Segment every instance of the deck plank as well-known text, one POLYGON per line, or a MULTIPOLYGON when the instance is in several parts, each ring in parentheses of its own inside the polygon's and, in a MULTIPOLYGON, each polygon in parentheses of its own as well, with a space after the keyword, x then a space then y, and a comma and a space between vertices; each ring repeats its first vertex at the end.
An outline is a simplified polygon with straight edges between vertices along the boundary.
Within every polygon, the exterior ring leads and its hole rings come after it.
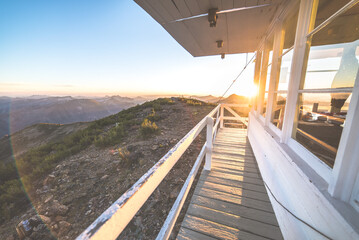
POLYGON ((211 171, 207 171, 203 170, 197 184, 185 217, 182 223, 177 239, 270 239, 283 239, 271 204, 268 196, 251 147, 246 136, 246 130, 240 129, 221 128, 218 132, 214 145, 212 156, 212 167, 211 171))

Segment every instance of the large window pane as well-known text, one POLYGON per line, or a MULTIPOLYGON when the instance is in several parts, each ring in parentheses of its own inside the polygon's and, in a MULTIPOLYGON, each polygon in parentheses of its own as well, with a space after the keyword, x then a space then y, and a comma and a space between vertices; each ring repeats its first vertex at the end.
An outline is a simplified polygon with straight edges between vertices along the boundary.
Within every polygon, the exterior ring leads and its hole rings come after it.
POLYGON ((288 52, 282 57, 281 67, 279 75, 279 80, 276 88, 278 88, 275 90, 288 90, 288 86, 291 68, 293 54, 293 50, 292 50, 288 52))
POLYGON ((310 48, 309 58, 308 63, 304 86, 303 85, 302 89, 332 88, 353 87, 359 64, 358 65, 359 55, 359 40, 346 43, 341 43, 319 46, 314 46, 310 48))
MULTIPOLYGON (((333 167, 336 154, 345 120, 350 98, 347 98, 341 111, 341 112, 335 114, 331 114, 332 94, 328 93, 304 93, 299 95, 299 111, 297 116, 296 129, 294 138, 324 162, 331 167, 333 167)), ((350 94, 346 93, 344 94, 348 96, 350 94)))
POLYGON ((329 166, 333 168, 343 128, 345 123, 353 86, 357 77, 359 66, 359 30, 357 22, 359 22, 359 5, 357 4, 342 15, 338 16, 329 24, 313 35, 305 75, 300 86, 300 93, 298 97, 297 108, 297 115, 294 124, 293 136, 296 140, 329 166))
POLYGON ((274 93, 274 99, 272 117, 271 122, 277 127, 280 129, 282 129, 283 123, 284 114, 287 96, 287 94, 274 93))

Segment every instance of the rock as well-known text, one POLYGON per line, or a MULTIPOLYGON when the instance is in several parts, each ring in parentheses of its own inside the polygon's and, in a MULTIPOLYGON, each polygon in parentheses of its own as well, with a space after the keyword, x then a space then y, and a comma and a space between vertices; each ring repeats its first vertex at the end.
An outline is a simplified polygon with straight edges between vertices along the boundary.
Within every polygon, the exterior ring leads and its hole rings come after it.
POLYGON ((150 148, 155 151, 156 150, 158 149, 158 145, 154 144, 156 145, 154 145, 150 148))
POLYGON ((52 174, 51 174, 47 176, 43 182, 44 187, 45 186, 48 185, 52 185, 55 181, 55 176, 52 174))
POLYGON ((55 215, 59 215, 64 216, 67 212, 69 208, 66 206, 61 204, 56 200, 54 200, 52 206, 51 205, 49 214, 52 216, 55 215))
POLYGON ((59 235, 63 235, 67 233, 68 233, 68 232, 71 228, 71 224, 66 221, 60 221, 59 224, 59 235))
POLYGON ((65 217, 61 216, 56 216, 55 219, 56 222, 64 221, 65 219, 65 217))
POLYGON ((105 175, 101 177, 101 180, 107 179, 109 176, 110 175, 105 175))
POLYGON ((42 222, 46 224, 46 225, 50 225, 51 221, 52 220, 48 217, 44 215, 39 215, 40 219, 41 217, 42 222))
POLYGON ((178 186, 177 186, 173 188, 169 195, 169 196, 172 200, 172 198, 177 198, 178 195, 180 191, 180 187, 178 186))
POLYGON ((54 223, 52 223, 52 225, 50 227, 51 230, 55 232, 57 232, 59 228, 58 224, 54 223))
POLYGON ((54 195, 51 195, 45 199, 44 203, 48 203, 51 199, 52 201, 53 196, 54 195))

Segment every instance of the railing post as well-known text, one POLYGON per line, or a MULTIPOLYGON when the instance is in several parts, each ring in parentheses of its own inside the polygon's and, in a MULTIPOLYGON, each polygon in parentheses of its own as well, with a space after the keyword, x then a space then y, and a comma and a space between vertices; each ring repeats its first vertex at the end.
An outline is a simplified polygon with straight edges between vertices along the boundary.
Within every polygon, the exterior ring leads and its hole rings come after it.
POLYGON ((220 128, 223 128, 223 124, 225 123, 223 123, 224 119, 223 120, 224 116, 224 109, 223 105, 221 105, 220 110, 220 128))
POLYGON ((206 158, 205 162, 204 169, 210 171, 211 169, 212 151, 213 145, 212 147, 213 131, 214 120, 212 117, 208 116, 206 120, 207 124, 206 145, 206 158))

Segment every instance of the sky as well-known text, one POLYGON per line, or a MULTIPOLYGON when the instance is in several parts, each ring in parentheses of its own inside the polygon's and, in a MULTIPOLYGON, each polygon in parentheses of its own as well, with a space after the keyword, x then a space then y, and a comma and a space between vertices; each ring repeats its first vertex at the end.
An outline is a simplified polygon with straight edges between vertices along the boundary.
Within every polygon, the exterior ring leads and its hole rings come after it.
MULTIPOLYGON (((223 61, 219 56, 194 58, 171 37, 156 21, 134 2, 129 0, 108 0, 100 1, 90 0, 62 1, 29 0, 0 1, 0 96, 13 96, 38 95, 44 94, 53 95, 125 95, 130 96, 159 94, 182 95, 222 95, 227 88, 242 69, 246 62, 246 54, 227 55, 223 61)), ((242 87, 249 85, 253 78, 253 67, 247 69, 228 93, 245 94, 249 92, 242 87)), ((253 55, 249 54, 248 59, 253 55)))

